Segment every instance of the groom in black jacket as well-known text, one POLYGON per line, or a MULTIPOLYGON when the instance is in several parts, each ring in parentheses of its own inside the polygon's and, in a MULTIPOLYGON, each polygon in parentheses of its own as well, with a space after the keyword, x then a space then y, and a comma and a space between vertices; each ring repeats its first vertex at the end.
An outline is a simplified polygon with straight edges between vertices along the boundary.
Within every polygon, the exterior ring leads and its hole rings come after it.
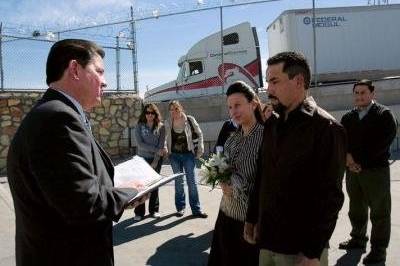
POLYGON ((275 113, 265 122, 263 140, 260 150, 254 191, 250 196, 244 235, 245 239, 251 243, 257 242, 260 248, 259 265, 294 266, 294 265, 311 266, 328 265, 328 253, 326 246, 334 230, 339 211, 343 204, 342 181, 345 167, 346 145, 346 137, 344 128, 328 113, 317 105, 313 98, 308 96, 311 75, 308 63, 303 55, 293 52, 282 52, 268 59, 267 77, 269 97, 273 100, 275 113))
POLYGON ((49 266, 54 265, 113 265, 112 221, 118 221, 131 198, 139 192, 140 184, 134 182, 127 184, 122 188, 113 188, 114 169, 111 160, 93 137, 84 112, 99 104, 103 90, 106 85, 103 64, 104 51, 94 43, 85 40, 70 39, 57 42, 52 47, 48 56, 46 69, 48 89, 40 100, 26 116, 15 135, 9 150, 7 165, 8 179, 14 202, 16 221, 16 266, 31 265, 49 266))

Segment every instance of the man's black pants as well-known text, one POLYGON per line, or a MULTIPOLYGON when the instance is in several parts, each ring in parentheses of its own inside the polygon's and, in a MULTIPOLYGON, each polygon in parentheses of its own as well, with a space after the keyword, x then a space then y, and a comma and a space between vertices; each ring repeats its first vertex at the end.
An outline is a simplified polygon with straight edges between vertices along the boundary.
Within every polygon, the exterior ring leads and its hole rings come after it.
POLYGON ((368 239, 366 235, 368 219, 368 211, 370 208, 370 217, 372 225, 371 236, 371 245, 373 249, 386 249, 389 245, 391 225, 391 205, 390 182, 390 167, 383 168, 366 169, 357 174, 348 170, 346 174, 346 185, 348 194, 350 199, 349 210, 349 216, 352 226, 351 237, 362 244, 366 243, 368 239))

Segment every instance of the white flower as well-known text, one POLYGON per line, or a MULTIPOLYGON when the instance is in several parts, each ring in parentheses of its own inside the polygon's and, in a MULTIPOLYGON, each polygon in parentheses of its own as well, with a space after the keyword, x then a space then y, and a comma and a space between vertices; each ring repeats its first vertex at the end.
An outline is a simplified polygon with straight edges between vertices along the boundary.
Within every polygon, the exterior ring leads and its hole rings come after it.
POLYGON ((230 166, 227 162, 226 160, 222 160, 222 162, 219 166, 219 168, 218 168, 220 173, 224 173, 226 170, 230 168, 230 166))
POLYGON ((200 169, 199 174, 201 176, 201 180, 202 184, 204 182, 205 184, 207 180, 210 175, 210 172, 208 168, 204 165, 202 165, 200 169))
POLYGON ((211 176, 217 176, 218 173, 216 168, 212 167, 214 168, 211 168, 210 173, 211 176))
POLYGON ((222 162, 221 158, 219 156, 215 155, 214 155, 210 158, 209 163, 209 165, 212 167, 218 167, 222 162))
POLYGON ((217 184, 221 182, 225 182, 229 181, 232 171, 231 167, 229 164, 229 159, 219 152, 218 154, 214 154, 210 157, 208 161, 202 160, 202 165, 199 174, 201 177, 201 181, 212 186, 213 189, 217 184))

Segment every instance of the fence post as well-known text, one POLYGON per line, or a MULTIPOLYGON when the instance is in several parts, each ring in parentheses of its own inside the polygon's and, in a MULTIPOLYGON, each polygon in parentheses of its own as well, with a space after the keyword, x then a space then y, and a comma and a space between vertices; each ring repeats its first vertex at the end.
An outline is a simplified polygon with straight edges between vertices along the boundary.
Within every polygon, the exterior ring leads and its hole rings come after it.
POLYGON ((2 44, 2 22, 0 22, 0 88, 3 92, 4 88, 4 74, 3 67, 2 44))
POLYGON ((316 22, 316 17, 315 8, 316 8, 315 4, 315 0, 313 0, 312 6, 313 4, 312 11, 312 23, 313 29, 312 27, 313 33, 313 61, 314 67, 313 65, 314 79, 314 91, 317 92, 318 84, 318 80, 317 57, 317 46, 316 25, 315 20, 316 22))
POLYGON ((116 81, 117 91, 121 90, 120 89, 120 52, 119 37, 119 33, 116 37, 116 81))
POLYGON ((132 48, 131 46, 132 52, 132 65, 133 69, 134 87, 134 91, 137 95, 139 93, 138 90, 138 75, 137 56, 137 52, 136 33, 136 26, 133 12, 133 8, 131 5, 130 9, 131 13, 131 30, 132 48))
POLYGON ((222 75, 222 93, 220 94, 224 95, 225 91, 225 74, 224 57, 224 41, 223 36, 224 38, 223 31, 223 8, 221 4, 220 9, 220 29, 221 47, 221 57, 222 75))

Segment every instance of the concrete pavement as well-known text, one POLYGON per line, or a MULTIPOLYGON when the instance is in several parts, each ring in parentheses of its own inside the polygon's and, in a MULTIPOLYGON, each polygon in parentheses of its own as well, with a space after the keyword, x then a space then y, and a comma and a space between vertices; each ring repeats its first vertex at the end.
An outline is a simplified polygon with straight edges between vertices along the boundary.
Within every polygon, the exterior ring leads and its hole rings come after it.
MULTIPOLYGON (((173 184, 168 184, 160 189, 160 210, 163 216, 159 219, 147 218, 139 222, 133 222, 133 210, 126 210, 119 223, 114 225, 114 241, 115 261, 117 266, 147 265, 162 266, 189 266, 206 265, 214 225, 218 211, 219 203, 222 194, 219 188, 211 191, 209 187, 199 186, 199 192, 203 210, 209 214, 208 219, 194 219, 190 217, 190 209, 187 205, 187 212, 184 217, 179 218, 174 215, 174 189, 173 184)), ((0 266, 10 266, 15 265, 14 240, 15 227, 13 206, 6 178, 0 176, 0 266)), ((391 266, 400 266, 400 162, 396 161, 391 165, 392 177, 392 229, 391 240, 386 265, 391 266)), ((336 265, 347 266, 360 265, 364 254, 353 253, 349 254, 337 248, 338 243, 349 237, 350 225, 347 215, 348 207, 348 198, 346 201, 341 212, 336 229, 332 238, 329 259, 329 265, 336 265)), ((162 172, 166 174, 171 172, 169 165, 164 165, 162 172)))

